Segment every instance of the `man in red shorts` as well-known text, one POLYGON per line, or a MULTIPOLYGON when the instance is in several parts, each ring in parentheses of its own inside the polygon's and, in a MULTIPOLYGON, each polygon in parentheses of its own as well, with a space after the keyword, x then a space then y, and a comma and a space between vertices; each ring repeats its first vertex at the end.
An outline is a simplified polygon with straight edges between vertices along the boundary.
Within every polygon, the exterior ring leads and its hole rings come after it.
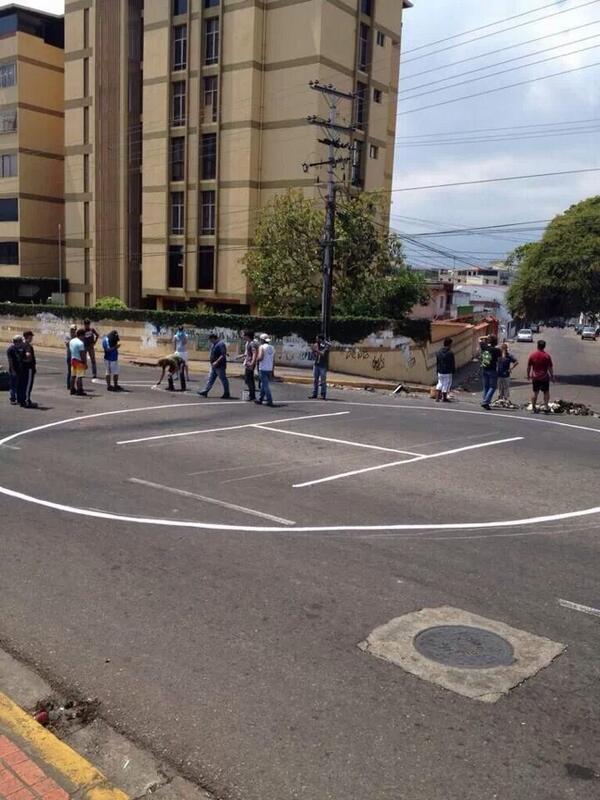
POLYGON ((537 350, 530 354, 527 366, 527 380, 532 379, 532 396, 531 400, 533 413, 539 413, 537 402, 539 391, 543 392, 544 402, 547 410, 550 399, 550 380, 554 381, 553 363, 549 354, 545 352, 546 342, 540 339, 537 343, 537 350))

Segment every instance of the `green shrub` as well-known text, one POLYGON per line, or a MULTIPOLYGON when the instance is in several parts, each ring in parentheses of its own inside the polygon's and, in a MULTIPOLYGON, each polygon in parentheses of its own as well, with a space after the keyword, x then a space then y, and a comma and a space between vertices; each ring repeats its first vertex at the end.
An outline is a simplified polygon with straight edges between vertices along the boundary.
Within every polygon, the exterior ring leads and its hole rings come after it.
POLYGON ((127 309, 128 307, 120 298, 111 296, 107 296, 97 299, 93 308, 109 310, 123 309, 127 309))

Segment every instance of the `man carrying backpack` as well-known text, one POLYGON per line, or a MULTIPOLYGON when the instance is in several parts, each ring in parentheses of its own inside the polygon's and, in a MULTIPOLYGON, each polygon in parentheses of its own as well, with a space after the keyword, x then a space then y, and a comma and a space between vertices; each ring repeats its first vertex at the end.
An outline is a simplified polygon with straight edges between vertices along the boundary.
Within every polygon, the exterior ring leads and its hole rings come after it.
POLYGON ((494 335, 480 337, 480 364, 482 373, 483 393, 481 405, 485 410, 490 410, 490 405, 497 387, 498 379, 497 366, 498 360, 502 355, 500 350, 497 346, 497 337, 494 335))

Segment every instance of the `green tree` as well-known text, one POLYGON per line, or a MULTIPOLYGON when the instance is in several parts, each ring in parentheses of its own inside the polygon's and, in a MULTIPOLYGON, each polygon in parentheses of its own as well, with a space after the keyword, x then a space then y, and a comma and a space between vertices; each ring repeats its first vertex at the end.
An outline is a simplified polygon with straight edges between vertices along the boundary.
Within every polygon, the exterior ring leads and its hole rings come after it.
POLYGON ((548 227, 542 240, 528 249, 507 296, 509 307, 514 315, 528 319, 545 319, 558 316, 571 317, 581 312, 592 315, 600 313, 600 196, 595 196, 572 206, 564 213, 555 217, 548 227))
POLYGON ((510 252, 506 258, 504 264, 511 270, 516 271, 519 269, 526 258, 532 255, 534 249, 539 246, 539 242, 533 242, 520 245, 510 252))
POLYGON ((112 310, 123 309, 128 309, 127 305, 119 298, 111 296, 106 296, 97 299, 94 305, 95 308, 100 309, 112 310))
MULTIPOLYGON (((382 196, 364 192, 358 198, 339 198, 336 220, 333 292, 333 314, 339 316, 373 316, 400 319, 424 296, 424 280, 405 266, 400 239, 388 233, 380 222, 385 212, 382 196)), ((324 207, 296 190, 278 196, 260 213, 254 239, 254 246, 243 259, 251 290, 261 312, 268 316, 280 315, 305 316, 318 314, 321 302, 324 207)))

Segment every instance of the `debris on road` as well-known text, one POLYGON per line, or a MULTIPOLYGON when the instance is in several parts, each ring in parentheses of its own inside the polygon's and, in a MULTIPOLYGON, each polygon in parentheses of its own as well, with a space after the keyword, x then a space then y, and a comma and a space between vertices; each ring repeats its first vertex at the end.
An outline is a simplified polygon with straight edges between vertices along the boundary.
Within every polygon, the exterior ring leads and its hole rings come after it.
POLYGON ((514 410, 519 410, 520 406, 513 403, 509 400, 498 398, 491 403, 492 408, 498 408, 514 410))

